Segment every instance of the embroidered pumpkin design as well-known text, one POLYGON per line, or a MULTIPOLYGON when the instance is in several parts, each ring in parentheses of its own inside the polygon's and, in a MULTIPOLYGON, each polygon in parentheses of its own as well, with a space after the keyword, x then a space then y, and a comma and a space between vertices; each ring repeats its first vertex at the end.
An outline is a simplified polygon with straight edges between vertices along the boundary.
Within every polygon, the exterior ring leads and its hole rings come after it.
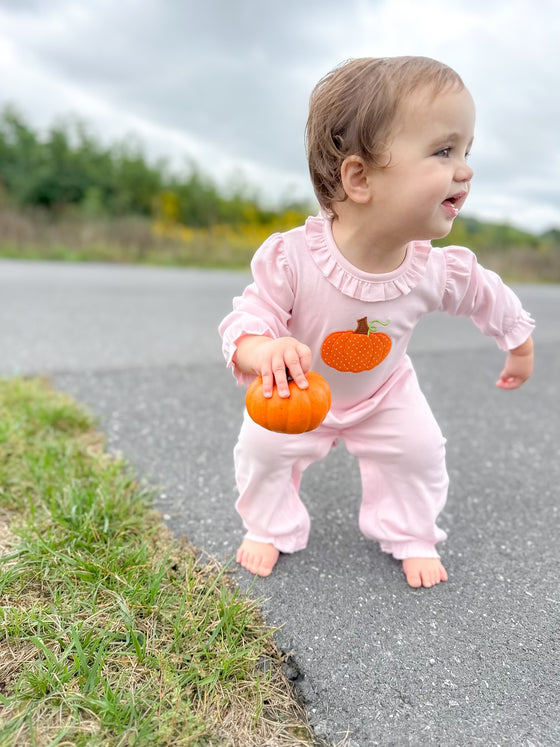
POLYGON ((355 330, 337 331, 328 335, 323 342, 321 349, 321 357, 327 365, 341 372, 360 372, 370 370, 381 363, 387 357, 392 345, 391 337, 382 332, 377 332, 377 323, 386 326, 390 323, 376 320, 368 324, 367 316, 357 320, 357 326, 355 330))
POLYGON ((262 377, 258 377, 251 383, 246 394, 246 407, 251 418, 257 423, 266 429, 283 433, 303 433, 314 429, 322 423, 331 406, 331 391, 327 382, 318 372, 309 371, 305 374, 309 384, 308 389, 300 389, 291 378, 287 378, 291 396, 282 399, 278 394, 276 386, 274 386, 272 397, 266 399, 262 393, 262 377))

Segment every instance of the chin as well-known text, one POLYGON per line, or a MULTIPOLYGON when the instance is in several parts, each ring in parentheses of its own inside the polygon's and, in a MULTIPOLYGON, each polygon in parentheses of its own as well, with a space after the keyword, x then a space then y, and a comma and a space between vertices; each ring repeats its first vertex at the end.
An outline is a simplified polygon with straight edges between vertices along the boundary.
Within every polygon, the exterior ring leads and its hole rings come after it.
POLYGON ((444 238, 449 235, 453 227, 453 223, 451 223, 448 226, 432 233, 430 237, 431 240, 436 240, 444 238))

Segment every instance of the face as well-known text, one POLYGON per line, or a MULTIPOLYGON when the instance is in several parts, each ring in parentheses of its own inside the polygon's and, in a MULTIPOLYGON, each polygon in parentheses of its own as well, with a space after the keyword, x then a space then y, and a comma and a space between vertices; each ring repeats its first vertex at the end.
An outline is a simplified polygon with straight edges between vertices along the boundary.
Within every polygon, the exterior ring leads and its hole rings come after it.
POLYGON ((369 170, 372 199, 371 204, 377 221, 396 233, 394 240, 405 244, 412 240, 441 238, 450 232, 453 222, 467 197, 473 172, 466 160, 473 141, 475 114, 472 98, 467 89, 446 91, 435 96, 429 91, 422 91, 412 97, 403 105, 397 118, 395 134, 389 148, 387 168, 369 170))

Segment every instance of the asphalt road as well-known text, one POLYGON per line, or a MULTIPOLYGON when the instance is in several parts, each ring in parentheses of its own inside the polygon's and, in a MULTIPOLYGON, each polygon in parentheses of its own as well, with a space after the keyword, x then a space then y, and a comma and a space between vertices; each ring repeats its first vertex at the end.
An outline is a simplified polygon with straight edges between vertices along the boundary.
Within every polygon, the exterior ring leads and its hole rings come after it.
MULTIPOLYGON (((305 701, 317 736, 352 747, 399 745, 560 745, 560 428, 559 424, 560 286, 517 286, 518 293, 537 320, 535 376, 521 390, 507 393, 493 387, 504 356, 467 321, 432 314, 418 329, 411 351, 422 384, 448 440, 449 500, 440 522, 450 535, 441 552, 451 580, 435 589, 410 590, 398 564, 360 536, 356 523, 360 489, 357 466, 341 447, 306 472, 302 492, 313 519, 309 549, 293 556, 282 556, 272 577, 255 581, 250 593, 261 598, 267 621, 282 628, 276 634, 277 645, 291 656, 288 671, 305 701)), ((95 265, 72 265, 0 261, 0 375, 46 374, 98 414, 111 448, 121 451, 158 490, 158 505, 171 528, 220 560, 230 559, 243 533, 233 508, 235 497, 231 453, 240 423, 244 396, 223 364, 216 326, 248 279, 245 274, 95 265)), ((253 579, 243 570, 235 575, 246 590, 253 579)))

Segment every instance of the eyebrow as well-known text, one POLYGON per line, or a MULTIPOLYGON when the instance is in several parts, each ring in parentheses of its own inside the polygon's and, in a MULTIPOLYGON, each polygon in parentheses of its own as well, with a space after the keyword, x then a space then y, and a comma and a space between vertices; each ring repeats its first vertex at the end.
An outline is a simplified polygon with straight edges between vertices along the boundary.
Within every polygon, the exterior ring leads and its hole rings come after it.
MULTIPOLYGON (((456 132, 452 132, 437 138, 439 139, 433 141, 432 147, 436 147, 443 143, 449 143, 453 145, 458 141, 462 140, 462 136, 456 132)), ((474 140, 473 138, 469 141, 468 145, 469 149, 471 147, 474 140)))

